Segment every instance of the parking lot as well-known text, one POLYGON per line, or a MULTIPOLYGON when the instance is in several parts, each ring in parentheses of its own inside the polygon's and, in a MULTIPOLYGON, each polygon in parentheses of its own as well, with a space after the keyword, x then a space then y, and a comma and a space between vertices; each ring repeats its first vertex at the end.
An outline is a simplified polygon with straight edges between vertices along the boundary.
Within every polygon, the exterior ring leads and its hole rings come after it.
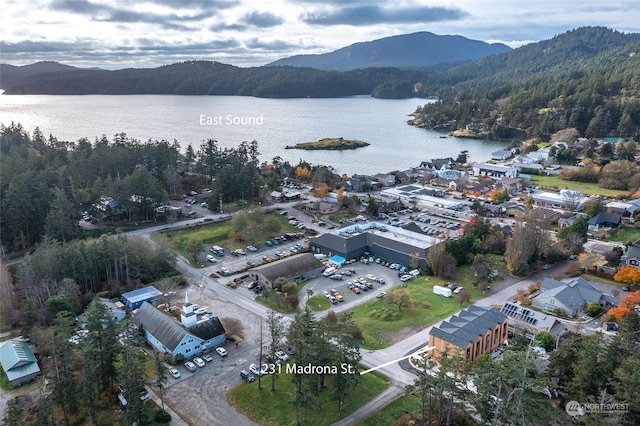
POLYGON ((240 415, 228 405, 226 398, 227 391, 242 383, 240 372, 251 364, 257 362, 260 338, 259 334, 260 320, 258 316, 252 314, 214 293, 210 288, 191 286, 189 290, 189 300, 202 306, 207 306, 209 310, 222 319, 227 317, 239 319, 244 327, 243 333, 244 339, 237 348, 233 342, 225 345, 228 355, 223 357, 213 351, 208 352, 213 359, 202 367, 197 367, 196 372, 190 372, 181 364, 174 367, 180 372, 181 378, 168 377, 169 382, 164 392, 165 402, 184 419, 189 419, 191 424, 204 425, 228 425, 231 420, 234 425, 256 425, 240 415))

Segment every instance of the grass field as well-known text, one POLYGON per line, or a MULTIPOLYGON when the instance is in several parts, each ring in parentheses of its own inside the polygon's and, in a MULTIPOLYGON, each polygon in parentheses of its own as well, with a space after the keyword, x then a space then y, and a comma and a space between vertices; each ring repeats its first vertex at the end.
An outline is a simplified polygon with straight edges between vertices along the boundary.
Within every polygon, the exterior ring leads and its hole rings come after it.
MULTIPOLYGON (((292 376, 284 372, 278 376, 276 382, 276 390, 271 393, 271 376, 264 376, 262 380, 262 389, 258 389, 257 381, 240 385, 229 392, 227 397, 231 405, 254 421, 261 424, 280 426, 295 425, 295 408, 291 401, 293 395, 292 376)), ((350 392, 351 397, 344 403, 342 416, 345 417, 369 401, 388 387, 390 382, 387 378, 374 372, 361 376, 361 383, 350 392)), ((326 386, 321 396, 322 411, 318 411, 315 406, 315 398, 311 401, 306 411, 306 421, 301 421, 301 425, 329 425, 339 420, 337 416, 337 402, 332 391, 332 380, 330 376, 326 378, 326 386)))
POLYGON ((312 311, 323 311, 328 309, 331 307, 331 303, 325 298, 321 296, 315 296, 310 298, 306 304, 312 311))
POLYGON ((548 190, 554 190, 571 189, 576 190, 586 195, 598 195, 610 197, 624 196, 628 195, 628 191, 614 190, 599 187, 594 183, 589 183, 563 180, 555 175, 545 176, 533 175, 529 186, 538 186, 543 189, 548 190))
POLYGON ((229 235, 232 230, 232 223, 229 221, 207 224, 185 229, 173 230, 165 233, 167 238, 177 252, 183 256, 196 266, 193 262, 193 258, 191 254, 186 252, 185 247, 188 240, 192 237, 198 238, 204 245, 214 244, 219 245, 228 250, 233 250, 239 248, 244 248, 249 245, 262 245, 268 239, 274 236, 282 234, 286 232, 300 232, 298 229, 290 225, 285 217, 272 213, 278 220, 281 224, 281 230, 276 232, 260 229, 249 237, 242 241, 230 239, 229 235))
POLYGON ((481 292, 473 285, 473 272, 471 266, 463 266, 458 268, 455 282, 463 286, 470 293, 471 301, 460 306, 454 294, 449 298, 434 294, 433 289, 434 285, 444 285, 446 281, 433 277, 419 277, 406 283, 413 304, 412 308, 403 308, 399 311, 398 306, 387 303, 384 299, 376 299, 359 306, 353 310, 354 320, 362 330, 365 340, 361 346, 366 349, 380 349, 390 346, 396 340, 408 332, 412 334, 428 326, 449 316, 468 305, 482 296, 481 292))
POLYGON ((633 243, 640 240, 640 229, 623 226, 614 231, 610 233, 610 236, 605 240, 612 242, 633 243))

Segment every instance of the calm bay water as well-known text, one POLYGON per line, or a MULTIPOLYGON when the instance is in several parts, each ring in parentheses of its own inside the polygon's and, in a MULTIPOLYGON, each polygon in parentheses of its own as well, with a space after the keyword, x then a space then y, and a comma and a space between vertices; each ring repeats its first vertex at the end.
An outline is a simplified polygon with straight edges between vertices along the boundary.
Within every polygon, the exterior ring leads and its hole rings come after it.
POLYGON ((126 95, 122 96, 102 95, 67 96, 35 95, 15 96, 0 95, 0 123, 20 122, 27 131, 33 131, 37 126, 47 137, 50 133, 60 140, 73 141, 86 137, 92 140, 105 134, 110 139, 117 133, 125 132, 128 136, 144 141, 158 139, 177 140, 183 150, 191 143, 196 150, 205 139, 216 139, 222 147, 235 147, 242 141, 258 140, 262 161, 269 161, 277 155, 295 165, 301 158, 312 164, 330 165, 339 173, 356 174, 371 174, 407 169, 418 165, 421 161, 441 157, 456 157, 461 150, 468 150, 471 161, 483 161, 490 158, 490 153, 505 146, 503 142, 468 139, 442 138, 442 133, 413 127, 405 124, 416 107, 425 103, 425 99, 382 100, 364 96, 324 99, 267 99, 248 97, 226 96, 126 95), (303 142, 315 141, 326 137, 340 137, 368 142, 370 146, 355 150, 339 151, 317 151, 285 150, 285 146, 303 142))

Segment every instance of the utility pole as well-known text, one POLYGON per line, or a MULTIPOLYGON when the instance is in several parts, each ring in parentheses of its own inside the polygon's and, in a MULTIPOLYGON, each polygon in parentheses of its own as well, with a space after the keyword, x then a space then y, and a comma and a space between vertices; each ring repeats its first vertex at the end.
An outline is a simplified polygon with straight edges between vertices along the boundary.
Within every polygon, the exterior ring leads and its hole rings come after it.
POLYGON ((220 210, 220 214, 223 214, 223 208, 222 197, 221 194, 219 198, 220 210))

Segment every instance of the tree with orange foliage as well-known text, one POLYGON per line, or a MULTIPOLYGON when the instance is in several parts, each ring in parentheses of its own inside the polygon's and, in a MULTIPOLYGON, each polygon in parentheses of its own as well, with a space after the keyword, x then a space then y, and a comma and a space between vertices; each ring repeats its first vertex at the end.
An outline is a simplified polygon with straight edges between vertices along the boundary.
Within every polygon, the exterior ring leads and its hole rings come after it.
POLYGON ((329 186, 325 183, 323 182, 314 188, 313 192, 314 196, 315 196, 319 198, 323 198, 327 196, 329 192, 329 186))
POLYGON ((311 173, 309 169, 305 167, 303 167, 298 166, 295 170, 295 174, 296 178, 302 181, 309 181, 311 177, 311 173))
POLYGON ((617 282, 629 284, 640 284, 640 269, 630 266, 622 266, 616 273, 613 278, 617 282))
POLYGON ((610 309, 607 314, 618 321, 621 321, 624 316, 628 313, 632 312, 636 306, 640 306, 640 291, 635 291, 637 292, 630 293, 623 298, 622 299, 619 306, 610 309))

